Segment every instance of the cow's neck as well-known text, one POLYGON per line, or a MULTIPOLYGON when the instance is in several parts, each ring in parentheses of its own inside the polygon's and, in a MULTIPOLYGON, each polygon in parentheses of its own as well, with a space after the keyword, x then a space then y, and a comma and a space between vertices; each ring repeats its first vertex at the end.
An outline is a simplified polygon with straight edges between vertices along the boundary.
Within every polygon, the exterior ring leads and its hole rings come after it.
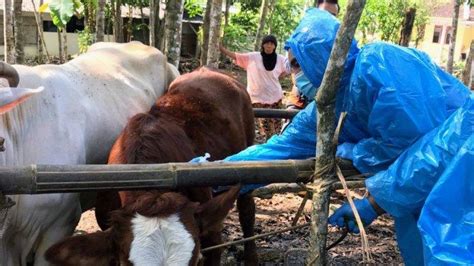
POLYGON ((192 235, 188 232, 177 214, 162 218, 154 217, 147 217, 137 214, 132 220, 132 227, 134 239, 131 244, 129 260, 136 265, 187 265, 192 258, 195 245, 192 235))

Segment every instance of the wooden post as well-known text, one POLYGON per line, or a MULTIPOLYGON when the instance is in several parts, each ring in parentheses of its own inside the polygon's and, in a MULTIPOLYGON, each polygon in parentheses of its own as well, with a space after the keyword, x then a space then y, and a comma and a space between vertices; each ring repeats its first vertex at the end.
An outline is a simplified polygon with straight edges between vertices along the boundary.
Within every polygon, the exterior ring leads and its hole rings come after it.
POLYGON ((362 13, 366 0, 352 0, 348 2, 347 10, 342 23, 339 29, 321 85, 315 98, 317 105, 317 141, 316 150, 315 181, 310 187, 313 191, 313 203, 311 227, 310 250, 308 261, 308 265, 325 265, 327 261, 326 255, 327 223, 331 185, 335 180, 335 154, 337 143, 333 139, 335 128, 335 109, 336 95, 343 72, 347 54, 351 45, 355 31, 362 13))

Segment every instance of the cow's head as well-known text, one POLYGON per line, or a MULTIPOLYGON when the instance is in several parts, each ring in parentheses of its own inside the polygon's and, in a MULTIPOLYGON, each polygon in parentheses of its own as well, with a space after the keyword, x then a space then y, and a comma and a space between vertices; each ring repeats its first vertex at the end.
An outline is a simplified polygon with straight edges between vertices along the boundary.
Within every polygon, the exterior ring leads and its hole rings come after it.
POLYGON ((239 188, 237 185, 227 192, 215 197, 203 204, 192 202, 182 195, 174 192, 160 194, 152 192, 143 193, 134 203, 114 212, 111 219, 111 228, 105 231, 71 237, 60 242, 49 248, 45 255, 46 259, 54 265, 129 265, 133 264, 138 265, 195 265, 199 262, 200 250, 200 244, 199 239, 202 234, 206 234, 208 228, 214 228, 221 224, 233 205, 238 195, 239 188))

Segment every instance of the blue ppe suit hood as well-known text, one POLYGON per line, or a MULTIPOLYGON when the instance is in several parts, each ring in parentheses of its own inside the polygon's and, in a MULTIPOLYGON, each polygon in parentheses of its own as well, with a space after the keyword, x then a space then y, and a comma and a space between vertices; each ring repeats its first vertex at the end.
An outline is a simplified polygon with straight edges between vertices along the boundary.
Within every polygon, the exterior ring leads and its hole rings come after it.
MULTIPOLYGON (((286 42, 285 49, 290 50, 296 59, 305 75, 316 89, 320 87, 330 55, 340 24, 336 18, 328 12, 315 8, 311 8, 306 11, 304 16, 299 24, 291 36, 286 42)), ((348 84, 356 57, 359 51, 356 41, 353 41, 349 51, 341 84, 348 84)), ((344 93, 344 87, 339 90, 341 97, 344 93)))

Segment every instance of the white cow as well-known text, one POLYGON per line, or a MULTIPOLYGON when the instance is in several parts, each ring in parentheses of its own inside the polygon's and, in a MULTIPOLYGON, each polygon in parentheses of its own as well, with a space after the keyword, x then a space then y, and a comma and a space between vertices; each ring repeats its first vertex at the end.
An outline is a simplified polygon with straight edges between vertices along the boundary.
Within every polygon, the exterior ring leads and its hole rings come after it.
MULTIPOLYGON (((94 44, 87 53, 63 65, 44 65, 32 67, 18 65, 10 66, 3 63, 0 67, 0 76, 8 79, 11 87, 0 88, 0 137, 5 137, 5 151, 0 154, 0 165, 7 166, 34 164, 84 164, 105 163, 112 144, 131 116, 137 113, 147 111, 157 98, 165 91, 169 84, 178 74, 176 68, 166 62, 166 58, 158 50, 137 42, 127 44, 107 43, 94 44), (18 88, 14 85, 18 76, 18 88)), ((17 204, 9 210, 4 228, 0 234, 0 265, 26 265, 28 259, 34 259, 35 265, 46 265, 43 255, 47 248, 67 235, 71 235, 80 218, 81 210, 78 193, 66 194, 16 195, 11 197, 17 204)))

